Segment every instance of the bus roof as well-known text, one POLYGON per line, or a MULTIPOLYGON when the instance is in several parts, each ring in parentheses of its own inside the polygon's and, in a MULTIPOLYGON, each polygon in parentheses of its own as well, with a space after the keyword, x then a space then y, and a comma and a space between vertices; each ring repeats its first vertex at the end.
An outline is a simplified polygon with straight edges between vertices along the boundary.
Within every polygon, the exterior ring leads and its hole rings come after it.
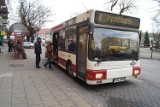
POLYGON ((140 19, 138 18, 125 15, 121 15, 114 13, 102 11, 92 9, 90 10, 89 10, 81 14, 59 24, 53 27, 46 32, 47 33, 55 31, 60 29, 64 27, 70 26, 75 24, 89 19, 91 23, 102 25, 116 26, 123 27, 138 29, 139 29, 140 21, 140 19))

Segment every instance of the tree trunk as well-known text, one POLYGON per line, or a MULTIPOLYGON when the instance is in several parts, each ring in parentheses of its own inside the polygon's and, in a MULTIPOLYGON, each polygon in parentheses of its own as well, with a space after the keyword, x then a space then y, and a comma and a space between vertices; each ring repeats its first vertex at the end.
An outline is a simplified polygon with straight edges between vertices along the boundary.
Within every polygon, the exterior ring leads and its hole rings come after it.
POLYGON ((31 41, 33 44, 34 40, 34 36, 31 37, 31 41))
POLYGON ((31 41, 30 40, 30 36, 29 35, 25 36, 27 37, 27 42, 31 41))
POLYGON ((34 34, 32 30, 30 33, 31 42, 33 43, 34 41, 34 34))

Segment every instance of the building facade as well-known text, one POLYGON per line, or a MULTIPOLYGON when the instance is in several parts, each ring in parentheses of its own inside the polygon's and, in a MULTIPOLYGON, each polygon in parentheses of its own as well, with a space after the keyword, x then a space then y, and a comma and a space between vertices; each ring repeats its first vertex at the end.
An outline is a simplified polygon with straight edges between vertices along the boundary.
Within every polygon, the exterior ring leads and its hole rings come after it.
POLYGON ((50 28, 41 28, 41 29, 38 33, 38 38, 39 36, 42 40, 42 43, 45 43, 46 39, 46 31, 50 30, 48 29, 50 28))

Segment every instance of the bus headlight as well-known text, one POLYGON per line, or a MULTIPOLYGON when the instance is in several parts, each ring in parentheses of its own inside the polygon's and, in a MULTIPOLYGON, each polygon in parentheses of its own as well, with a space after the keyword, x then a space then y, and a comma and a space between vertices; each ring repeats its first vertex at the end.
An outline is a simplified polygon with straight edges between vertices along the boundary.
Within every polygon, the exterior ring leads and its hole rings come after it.
POLYGON ((95 79, 99 79, 103 78, 103 73, 96 73, 95 77, 97 78, 95 79))
POLYGON ((135 76, 140 75, 140 69, 141 71, 140 67, 133 67, 133 72, 132 76, 135 76))
POLYGON ((134 70, 134 74, 137 75, 138 75, 140 71, 138 70, 134 70))
POLYGON ((89 70, 89 68, 86 72, 86 78, 89 80, 105 80, 107 77, 107 71, 102 69, 103 70, 89 70))

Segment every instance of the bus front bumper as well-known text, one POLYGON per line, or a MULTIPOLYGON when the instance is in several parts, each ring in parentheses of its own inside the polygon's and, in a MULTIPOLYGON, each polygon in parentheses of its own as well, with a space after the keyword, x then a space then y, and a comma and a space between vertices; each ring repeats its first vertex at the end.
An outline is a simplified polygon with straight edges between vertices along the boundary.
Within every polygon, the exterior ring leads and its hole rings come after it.
POLYGON ((109 83, 113 83, 122 82, 130 79, 137 78, 137 75, 136 77, 132 76, 127 77, 117 78, 113 79, 112 77, 112 79, 100 80, 86 80, 86 83, 89 85, 95 85, 109 83), (119 80, 118 81, 118 79, 119 79, 119 80), (116 81, 115 82, 115 80, 116 80, 116 81))

